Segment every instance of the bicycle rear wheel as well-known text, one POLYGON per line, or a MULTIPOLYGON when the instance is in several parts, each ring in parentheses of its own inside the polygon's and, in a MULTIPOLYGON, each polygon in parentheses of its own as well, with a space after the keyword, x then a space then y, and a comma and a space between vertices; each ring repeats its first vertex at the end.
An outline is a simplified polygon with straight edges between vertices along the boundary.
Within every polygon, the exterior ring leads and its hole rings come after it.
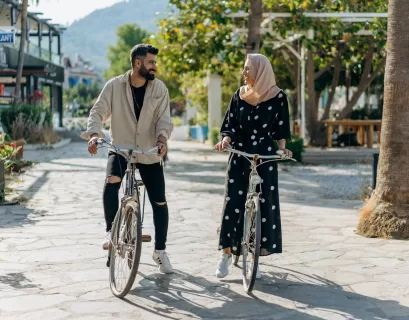
POLYGON ((252 195, 247 204, 246 205, 246 211, 244 216, 244 220, 242 250, 242 269, 243 285, 246 292, 251 293, 255 283, 260 251, 261 227, 261 216, 259 199, 258 195, 252 195))
POLYGON ((118 213, 114 221, 112 232, 112 237, 109 254, 110 256, 110 285, 112 293, 119 298, 123 298, 131 289, 135 279, 138 270, 140 259, 142 244, 142 225, 140 213, 140 209, 138 203, 131 201, 126 204, 122 211, 118 213))

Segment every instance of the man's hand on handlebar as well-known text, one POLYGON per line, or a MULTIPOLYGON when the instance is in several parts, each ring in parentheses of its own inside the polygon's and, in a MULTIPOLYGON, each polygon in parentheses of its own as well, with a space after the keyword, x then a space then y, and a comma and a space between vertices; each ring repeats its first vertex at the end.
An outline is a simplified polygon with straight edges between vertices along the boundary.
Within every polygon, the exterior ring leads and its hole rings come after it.
POLYGON ((97 153, 97 144, 98 136, 92 136, 90 140, 88 142, 88 150, 91 155, 96 155, 97 153))
POLYGON ((216 144, 214 148, 215 150, 220 151, 221 151, 226 148, 231 148, 230 142, 231 144, 231 138, 227 136, 225 136, 222 141, 216 144))

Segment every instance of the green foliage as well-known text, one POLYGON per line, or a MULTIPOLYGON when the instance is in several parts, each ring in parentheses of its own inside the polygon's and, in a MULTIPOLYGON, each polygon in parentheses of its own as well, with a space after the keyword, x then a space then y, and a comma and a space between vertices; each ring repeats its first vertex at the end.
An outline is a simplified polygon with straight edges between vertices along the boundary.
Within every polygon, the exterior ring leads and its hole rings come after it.
POLYGON ((291 141, 287 142, 285 147, 293 152, 293 158, 297 160, 298 162, 302 162, 303 156, 303 154, 305 150, 303 139, 293 135, 291 141))
POLYGON ((89 109, 93 106, 96 99, 97 99, 101 89, 95 80, 91 87, 83 83, 79 83, 75 86, 65 91, 64 94, 65 103, 71 103, 75 102, 89 109))
POLYGON ((149 38, 150 34, 146 30, 141 28, 136 24, 125 24, 118 27, 117 32, 117 37, 118 39, 116 45, 108 47, 107 58, 110 64, 109 69, 104 72, 104 76, 106 80, 110 79, 116 76, 123 74, 131 68, 130 57, 130 50, 136 45, 142 43, 148 43, 149 38))
POLYGON ((13 123, 15 123, 21 114, 24 119, 30 119, 31 122, 38 125, 41 119, 41 114, 45 111, 45 118, 42 126, 52 126, 52 115, 50 109, 42 106, 36 106, 23 104, 21 105, 14 105, 4 109, 0 110, 0 120, 4 130, 9 136, 12 136, 13 128, 13 123))
POLYGON ((172 120, 174 126, 177 127, 182 125, 182 119, 179 117, 173 117, 172 120))
POLYGON ((208 134, 210 142, 211 142, 212 146, 215 146, 220 140, 221 139, 220 134, 220 128, 215 127, 211 129, 210 129, 208 134))

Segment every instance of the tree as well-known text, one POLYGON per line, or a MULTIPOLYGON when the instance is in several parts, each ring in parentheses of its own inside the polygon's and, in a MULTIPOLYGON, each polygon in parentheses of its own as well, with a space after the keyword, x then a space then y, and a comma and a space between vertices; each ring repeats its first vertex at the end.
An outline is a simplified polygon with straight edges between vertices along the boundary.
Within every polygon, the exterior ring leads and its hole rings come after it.
POLYGON ((28 4, 28 0, 22 0, 21 9, 21 32, 19 52, 18 59, 17 73, 16 78, 16 82, 14 96, 14 103, 17 104, 21 102, 21 81, 23 69, 24 61, 25 43, 27 36, 27 18, 28 4))
POLYGON ((260 33, 260 27, 262 19, 263 5, 262 0, 249 0, 249 8, 248 31, 248 35, 246 48, 248 53, 260 53, 260 42, 261 38, 260 33))
POLYGON ((382 123, 380 154, 376 187, 369 200, 363 208, 361 213, 361 217, 358 227, 358 233, 364 236, 403 239, 409 239, 409 179, 409 158, 406 151, 409 138, 409 132, 406 127, 409 122, 409 62, 408 58, 409 52, 409 26, 406 21, 409 14, 409 2, 405 0, 389 0, 387 57, 384 87, 384 105, 382 123))
POLYGON ((108 47, 107 59, 110 63, 109 69, 104 72, 104 76, 107 80, 113 77, 117 76, 126 72, 131 69, 129 53, 132 48, 136 45, 142 43, 148 43, 149 38, 150 34, 146 30, 142 29, 136 24, 125 24, 119 27, 118 26, 117 35, 118 39, 116 45, 108 47))

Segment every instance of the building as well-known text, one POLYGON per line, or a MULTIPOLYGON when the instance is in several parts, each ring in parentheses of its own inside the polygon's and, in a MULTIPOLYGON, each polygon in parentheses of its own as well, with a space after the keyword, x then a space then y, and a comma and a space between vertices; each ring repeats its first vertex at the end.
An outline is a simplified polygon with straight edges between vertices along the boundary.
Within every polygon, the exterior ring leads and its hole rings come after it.
MULTIPOLYGON (((62 127, 64 71, 61 49, 62 45, 62 32, 65 29, 58 25, 50 23, 50 19, 45 19, 41 18, 42 14, 28 11, 27 26, 28 33, 25 47, 22 84, 22 100, 27 101, 28 97, 32 96, 40 91, 49 95, 49 102, 55 121, 57 125, 62 127)), ((0 105, 9 105, 12 100, 16 79, 21 32, 21 5, 16 0, 0 0, 0 105)))
POLYGON ((99 76, 94 70, 93 66, 89 60, 85 60, 81 55, 78 55, 76 61, 71 60, 69 57, 64 57, 63 62, 65 70, 65 81, 64 88, 66 89, 71 88, 75 86, 80 83, 90 86, 94 83, 99 81, 99 76))

